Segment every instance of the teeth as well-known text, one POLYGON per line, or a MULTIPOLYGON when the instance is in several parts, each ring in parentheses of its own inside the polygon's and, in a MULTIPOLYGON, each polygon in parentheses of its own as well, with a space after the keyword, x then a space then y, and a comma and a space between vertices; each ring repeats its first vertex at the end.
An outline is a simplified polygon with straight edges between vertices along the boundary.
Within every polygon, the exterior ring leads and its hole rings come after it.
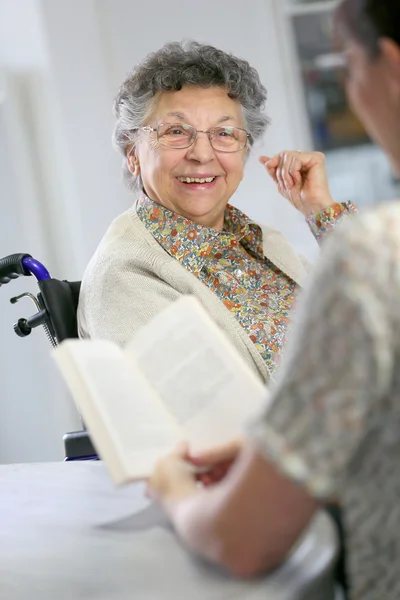
POLYGON ((178 176, 178 180, 184 183, 208 183, 212 182, 215 178, 216 177, 200 178, 199 178, 179 177, 178 176))

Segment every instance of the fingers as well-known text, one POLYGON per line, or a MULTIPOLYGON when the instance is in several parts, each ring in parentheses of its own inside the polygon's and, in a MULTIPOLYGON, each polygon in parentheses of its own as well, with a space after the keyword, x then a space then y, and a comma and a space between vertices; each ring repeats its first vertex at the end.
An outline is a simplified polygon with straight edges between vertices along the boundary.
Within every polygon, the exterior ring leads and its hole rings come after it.
POLYGON ((168 498, 178 497, 189 490, 196 490, 196 474, 192 464, 187 461, 187 444, 181 444, 168 454, 157 461, 150 477, 148 478, 146 492, 148 496, 161 502, 167 501, 168 498))
POLYGON ((302 182, 302 167, 303 169, 302 152, 287 151, 280 154, 280 159, 281 158, 279 167, 280 171, 279 175, 281 183, 285 191, 291 190, 296 185, 300 185, 302 182))
POLYGON ((231 461, 235 459, 242 447, 242 440, 236 440, 224 445, 215 447, 197 454, 189 454, 188 459, 196 466, 205 466, 216 465, 225 461, 231 461))
POLYGON ((185 442, 181 442, 167 454, 159 458, 156 463, 151 477, 149 481, 151 485, 155 482, 159 482, 171 476, 175 476, 177 472, 179 473, 185 470, 184 466, 186 463, 188 472, 191 470, 188 461, 188 444, 185 442))
POLYGON ((267 170, 275 170, 279 164, 280 156, 279 154, 271 158, 270 158, 266 156, 260 156, 259 158, 259 162, 265 166, 267 170))
POLYGON ((334 202, 330 193, 325 162, 325 156, 319 152, 284 151, 270 159, 266 156, 260 157, 260 161, 270 176, 275 182, 281 195, 287 199, 298 210, 305 216, 319 212, 334 202))
POLYGON ((288 168, 288 174, 292 177, 293 185, 297 185, 301 184, 302 180, 302 172, 301 174, 302 167, 302 163, 298 155, 293 154, 290 160, 288 168))
POLYGON ((214 467, 198 476, 198 480, 205 486, 213 485, 224 479, 224 478, 230 469, 233 463, 233 460, 227 460, 219 463, 214 467))
POLYGON ((297 151, 284 151, 271 158, 262 155, 259 160, 264 166, 271 177, 277 185, 280 193, 285 196, 297 185, 301 185, 303 180, 303 169, 306 169, 311 159, 316 153, 305 153, 297 151))
POLYGON ((276 174, 276 170, 279 164, 280 157, 281 156, 277 155, 275 157, 271 158, 270 158, 266 156, 262 156, 259 158, 259 162, 264 165, 269 175, 273 180, 279 188, 278 178, 277 180, 276 174))
POLYGON ((170 453, 170 455, 174 457, 183 459, 187 459, 189 451, 189 444, 185 441, 180 441, 170 453))
POLYGON ((278 167, 276 170, 276 175, 278 182, 279 190, 282 195, 285 195, 285 191, 287 191, 288 187, 287 181, 287 177, 285 173, 285 164, 287 157, 286 153, 281 153, 279 157, 279 162, 278 167))
POLYGON ((270 159, 265 156, 261 156, 259 160, 265 167, 268 173, 277 185, 280 193, 285 196, 288 191, 292 189, 296 184, 301 182, 301 162, 295 154, 301 154, 291 151, 284 151, 270 159))
POLYGON ((210 486, 222 480, 226 475, 243 445, 241 440, 236 440, 227 444, 207 450, 198 454, 191 454, 187 443, 181 443, 165 456, 158 460, 151 476, 148 480, 146 493, 151 497, 162 502, 173 497, 177 497, 186 492, 195 489, 196 483, 200 482, 205 486, 210 486))

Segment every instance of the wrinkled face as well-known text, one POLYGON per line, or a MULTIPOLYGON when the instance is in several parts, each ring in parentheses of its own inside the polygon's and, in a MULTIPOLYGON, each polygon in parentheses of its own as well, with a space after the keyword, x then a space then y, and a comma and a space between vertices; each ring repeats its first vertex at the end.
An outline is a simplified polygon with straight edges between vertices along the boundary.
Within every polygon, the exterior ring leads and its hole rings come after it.
MULTIPOLYGON (((154 201, 199 224, 222 230, 225 207, 243 177, 247 148, 235 153, 225 153, 214 150, 207 135, 199 132, 196 140, 190 148, 174 149, 157 143, 156 133, 141 131, 132 161, 130 165, 132 172, 140 173, 146 193, 154 201), (212 179, 208 182, 182 183, 181 178, 212 179)), ((184 87, 179 91, 167 92, 160 95, 157 105, 147 124, 155 128, 162 123, 183 123, 191 125, 200 130, 207 131, 218 126, 235 126, 244 128, 244 124, 240 104, 227 96, 226 90, 217 87, 203 88, 184 87)))
POLYGON ((345 52, 347 66, 346 91, 351 107, 363 124, 369 134, 387 153, 396 171, 400 174, 400 48, 390 40, 383 40, 380 57, 371 58, 360 44, 352 41, 346 45, 345 52))

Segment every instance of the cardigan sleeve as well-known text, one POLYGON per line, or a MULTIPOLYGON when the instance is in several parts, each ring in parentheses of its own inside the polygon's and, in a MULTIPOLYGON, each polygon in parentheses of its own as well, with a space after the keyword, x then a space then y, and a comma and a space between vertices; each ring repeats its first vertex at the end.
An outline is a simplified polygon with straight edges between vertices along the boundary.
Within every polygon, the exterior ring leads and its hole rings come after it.
POLYGON ((179 298, 181 294, 149 269, 147 271, 137 260, 114 260, 112 254, 103 261, 92 261, 87 270, 83 279, 78 310, 78 329, 80 338, 88 338, 107 339, 123 346, 131 339, 140 328, 173 302, 179 298))

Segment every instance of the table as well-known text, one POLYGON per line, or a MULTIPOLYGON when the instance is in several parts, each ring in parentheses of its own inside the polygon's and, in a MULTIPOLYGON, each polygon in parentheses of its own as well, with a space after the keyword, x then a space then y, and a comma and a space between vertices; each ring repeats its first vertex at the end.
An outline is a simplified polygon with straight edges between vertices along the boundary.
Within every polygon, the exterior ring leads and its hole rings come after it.
POLYGON ((333 598, 332 572, 338 549, 336 532, 329 517, 323 513, 318 514, 307 532, 283 567, 271 575, 252 581, 241 581, 207 565, 187 552, 179 543, 160 510, 145 497, 143 484, 114 488, 101 462, 75 462, 10 465, 0 465, 0 598, 6 600, 72 600, 76 599, 95 600, 181 600, 329 600, 333 598))

